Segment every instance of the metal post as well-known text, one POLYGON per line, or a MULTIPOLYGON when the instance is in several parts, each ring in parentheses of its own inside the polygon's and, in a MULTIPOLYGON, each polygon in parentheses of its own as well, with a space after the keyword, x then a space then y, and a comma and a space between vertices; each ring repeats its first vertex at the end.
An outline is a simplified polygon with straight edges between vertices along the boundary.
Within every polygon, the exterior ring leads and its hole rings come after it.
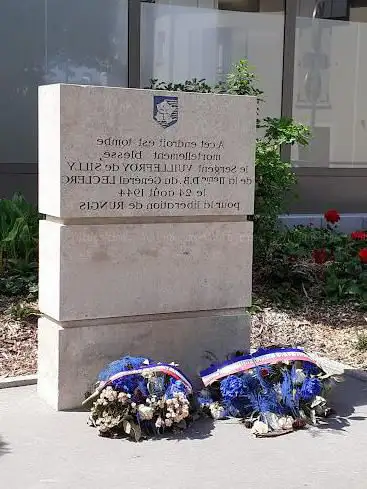
POLYGON ((141 22, 140 0, 128 0, 128 86, 132 88, 140 88, 140 44, 141 22))
MULTIPOLYGON (((294 76, 295 54, 296 27, 297 7, 297 0, 284 0, 284 30, 283 53, 282 87, 281 114, 282 117, 292 118, 293 109, 293 94, 294 76)), ((287 161, 290 161, 291 157, 291 147, 289 145, 282 147, 282 158, 287 161)))

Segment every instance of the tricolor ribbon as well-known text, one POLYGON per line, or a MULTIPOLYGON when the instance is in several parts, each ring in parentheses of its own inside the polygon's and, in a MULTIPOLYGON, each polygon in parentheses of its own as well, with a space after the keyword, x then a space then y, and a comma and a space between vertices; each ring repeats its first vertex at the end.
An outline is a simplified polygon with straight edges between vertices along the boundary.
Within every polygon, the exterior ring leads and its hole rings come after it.
POLYGON ((186 388, 188 393, 192 393, 193 389, 192 385, 188 378, 178 369, 173 366, 174 365, 163 363, 156 363, 148 365, 132 370, 123 371, 113 375, 106 381, 100 382, 97 388, 94 393, 85 400, 82 404, 84 405, 99 396, 100 392, 113 382, 119 379, 133 375, 141 375, 146 372, 156 372, 163 373, 175 379, 180 381, 184 384, 186 388))
POLYGON ((217 381, 227 376, 252 369, 258 366, 269 364, 275 364, 280 362, 295 361, 306 361, 315 364, 317 363, 301 349, 291 348, 280 349, 273 349, 259 351, 252 354, 236 357, 220 364, 214 365, 200 372, 200 376, 205 386, 208 386, 217 381))

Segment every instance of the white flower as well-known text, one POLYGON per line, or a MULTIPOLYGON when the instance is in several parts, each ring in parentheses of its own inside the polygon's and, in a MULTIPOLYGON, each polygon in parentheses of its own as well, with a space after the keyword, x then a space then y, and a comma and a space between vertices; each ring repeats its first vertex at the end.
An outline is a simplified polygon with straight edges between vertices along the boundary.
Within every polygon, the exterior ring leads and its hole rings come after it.
POLYGON ((283 416, 285 417, 280 417, 278 421, 279 427, 281 429, 285 430, 292 429, 293 423, 293 418, 290 416, 283 416))
POLYGON ((225 418, 225 411, 223 407, 218 403, 211 403, 209 407, 212 417, 217 420, 225 418))
POLYGON ((141 418, 141 419, 146 420, 151 420, 153 417, 154 411, 151 407, 141 404, 138 406, 138 411, 141 418))
POLYGON ((157 428, 161 428, 164 422, 163 421, 161 417, 158 417, 156 421, 155 425, 157 428))
POLYGON ((118 395, 118 393, 114 390, 113 390, 111 386, 108 386, 105 390, 104 394, 104 398, 109 401, 111 402, 117 399, 118 395))
POLYGON ((122 403, 123 404, 127 404, 128 398, 127 394, 124 392, 120 392, 117 397, 118 401, 122 403))
POLYGON ((264 423, 260 421, 255 421, 255 422, 251 430, 253 434, 264 434, 268 433, 269 430, 267 425, 264 423))
POLYGON ((171 427, 173 423, 174 422, 170 419, 166 419, 165 421, 165 425, 168 427, 171 427))
POLYGON ((135 408, 136 407, 136 403, 134 402, 132 402, 131 405, 132 408, 135 408))

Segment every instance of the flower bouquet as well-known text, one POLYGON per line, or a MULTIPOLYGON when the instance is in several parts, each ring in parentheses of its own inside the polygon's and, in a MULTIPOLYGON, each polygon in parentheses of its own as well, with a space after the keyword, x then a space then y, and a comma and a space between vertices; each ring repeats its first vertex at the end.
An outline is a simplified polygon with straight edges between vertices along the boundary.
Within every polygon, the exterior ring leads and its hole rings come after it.
POLYGON ((239 354, 220 364, 213 365, 200 373, 201 377, 206 388, 201 391, 198 396, 198 402, 202 412, 207 413, 215 419, 234 417, 242 418, 246 427, 251 428, 254 436, 274 436, 287 433, 304 427, 308 424, 315 424, 323 417, 328 417, 333 411, 328 407, 325 397, 332 384, 334 376, 329 372, 317 365, 313 358, 302 350, 297 348, 284 348, 279 348, 260 349, 250 355, 243 355, 239 354))
POLYGON ((126 356, 110 364, 99 374, 96 391, 83 402, 84 405, 93 402, 88 422, 92 426, 97 428, 100 435, 108 437, 128 436, 137 441, 144 438, 161 434, 167 430, 180 429, 185 429, 192 416, 192 384, 174 364, 157 363, 143 357, 136 357, 126 356))

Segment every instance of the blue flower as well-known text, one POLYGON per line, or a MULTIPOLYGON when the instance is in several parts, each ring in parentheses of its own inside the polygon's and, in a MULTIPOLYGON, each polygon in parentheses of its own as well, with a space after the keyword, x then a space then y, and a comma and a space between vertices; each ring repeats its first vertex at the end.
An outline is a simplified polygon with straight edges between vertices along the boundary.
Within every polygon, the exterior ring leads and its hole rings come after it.
POLYGON ((238 398, 232 399, 231 403, 226 403, 225 405, 229 415, 233 417, 243 417, 251 413, 251 404, 247 396, 245 397, 238 398))
POLYGON ((171 378, 167 389, 166 390, 165 395, 167 399, 173 398, 175 394, 180 392, 186 394, 186 388, 184 384, 180 381, 179 380, 175 380, 171 378))
POLYGON ((220 386, 220 390, 224 401, 229 402, 234 398, 241 397, 245 394, 246 390, 244 387, 243 380, 238 376, 234 375, 230 375, 221 381, 220 386))
POLYGON ((306 375, 316 375, 320 373, 320 370, 318 366, 317 365, 310 362, 305 361, 304 363, 303 361, 303 370, 306 375))
POLYGON ((282 414, 284 410, 281 405, 277 401, 275 392, 271 393, 250 392, 248 397, 253 411, 260 413, 273 412, 271 413, 282 414))
POLYGON ((241 376, 244 390, 247 393, 253 390, 259 389, 261 386, 260 380, 255 375, 249 374, 245 374, 241 376))
POLYGON ((131 375, 123 377, 119 379, 112 381, 111 384, 114 389, 118 391, 122 391, 130 394, 133 395, 136 389, 138 389, 141 384, 142 386, 142 380, 140 376, 136 374, 135 375, 131 375))
POLYGON ((311 378, 307 377, 304 381, 299 391, 299 395, 300 399, 307 401, 311 400, 312 399, 316 396, 320 394, 322 390, 322 382, 317 378, 311 378))
POLYGON ((125 356, 116 361, 109 364, 101 371, 98 377, 98 381, 106 381, 112 376, 118 373, 139 368, 143 366, 146 359, 145 357, 137 357, 125 356))
POLYGON ((297 416, 299 408, 298 403, 298 399, 295 398, 294 393, 294 387, 292 381, 291 374, 286 370, 284 370, 283 375, 283 380, 280 385, 281 397, 281 401, 284 406, 293 414, 297 416))

